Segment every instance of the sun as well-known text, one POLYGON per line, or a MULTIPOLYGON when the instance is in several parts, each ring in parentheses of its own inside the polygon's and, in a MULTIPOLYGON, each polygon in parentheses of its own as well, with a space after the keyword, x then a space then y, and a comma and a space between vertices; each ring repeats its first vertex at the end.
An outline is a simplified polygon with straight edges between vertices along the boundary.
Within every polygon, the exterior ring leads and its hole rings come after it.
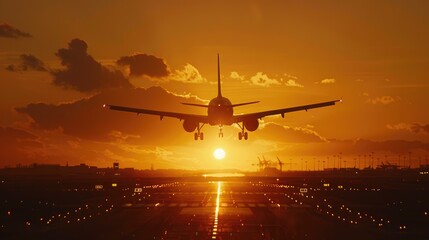
POLYGON ((218 148, 213 152, 213 156, 218 160, 220 160, 224 158, 226 154, 224 150, 222 148, 218 148))

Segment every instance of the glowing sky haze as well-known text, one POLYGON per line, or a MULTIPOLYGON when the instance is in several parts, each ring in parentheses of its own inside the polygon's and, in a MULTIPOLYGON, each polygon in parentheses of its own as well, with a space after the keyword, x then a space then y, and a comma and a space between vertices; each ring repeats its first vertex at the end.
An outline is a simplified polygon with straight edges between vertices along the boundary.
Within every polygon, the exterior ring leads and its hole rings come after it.
POLYGON ((427 109, 429 84, 429 18, 427 1, 321 1, 312 3, 296 1, 26 1, 0 1, 0 167, 19 164, 42 163, 78 164, 83 163, 99 166, 110 166, 114 160, 126 167, 149 168, 152 163, 158 168, 208 169, 229 168, 256 170, 257 155, 275 160, 275 156, 292 163, 283 169, 299 169, 302 161, 318 161, 342 157, 350 168, 355 165, 353 159, 371 155, 379 160, 395 162, 399 158, 411 158, 413 167, 427 159, 429 154, 429 113, 427 109), (216 95, 216 53, 220 53, 223 94, 234 103, 261 100, 259 104, 234 108, 238 114, 287 107, 343 98, 344 102, 331 107, 287 114, 283 120, 280 116, 263 118, 257 132, 251 132, 247 141, 237 140, 238 127, 224 127, 225 138, 218 138, 218 127, 204 127, 205 141, 193 141, 193 134, 185 132, 178 120, 103 110, 102 103, 172 111, 204 114, 206 110, 179 104, 185 102, 205 104, 216 95), (219 162, 212 156, 216 148, 225 149, 226 158, 219 162))

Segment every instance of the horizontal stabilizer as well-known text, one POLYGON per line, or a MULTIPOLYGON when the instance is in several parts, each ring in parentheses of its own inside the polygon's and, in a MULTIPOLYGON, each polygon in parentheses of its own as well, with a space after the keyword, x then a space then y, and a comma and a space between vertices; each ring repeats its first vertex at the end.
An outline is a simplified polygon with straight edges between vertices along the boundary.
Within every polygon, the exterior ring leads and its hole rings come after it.
POLYGON ((246 105, 258 103, 261 101, 252 101, 254 102, 250 102, 235 104, 233 104, 232 107, 236 107, 246 105))
POLYGON ((208 106, 209 105, 200 104, 186 103, 182 103, 180 104, 186 105, 199 107, 203 107, 207 108, 208 106))

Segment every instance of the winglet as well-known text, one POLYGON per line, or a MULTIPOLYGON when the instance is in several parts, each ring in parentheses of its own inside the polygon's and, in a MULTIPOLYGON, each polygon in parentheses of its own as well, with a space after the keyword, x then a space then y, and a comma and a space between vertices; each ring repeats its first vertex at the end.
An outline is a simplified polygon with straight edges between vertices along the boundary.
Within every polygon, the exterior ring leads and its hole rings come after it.
POLYGON ((218 66, 218 97, 222 97, 221 91, 221 87, 220 72, 220 65, 219 58, 219 54, 217 54, 218 66))

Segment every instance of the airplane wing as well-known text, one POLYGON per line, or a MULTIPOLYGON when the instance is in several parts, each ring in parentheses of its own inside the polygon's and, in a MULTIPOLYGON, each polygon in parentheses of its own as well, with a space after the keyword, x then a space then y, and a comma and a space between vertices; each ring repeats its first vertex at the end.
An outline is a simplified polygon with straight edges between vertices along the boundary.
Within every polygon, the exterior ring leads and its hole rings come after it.
POLYGON ((342 102, 342 100, 336 100, 332 101, 324 102, 313 104, 299 106, 280 109, 266 111, 253 113, 237 115, 234 116, 234 122, 243 122, 244 120, 251 119, 260 119, 267 116, 280 114, 283 118, 285 113, 293 112, 298 111, 304 110, 306 111, 309 109, 324 107, 328 106, 335 105, 336 102, 342 102))
POLYGON ((161 121, 164 117, 169 117, 176 118, 180 120, 192 120, 196 122, 203 123, 208 123, 208 119, 207 116, 203 115, 191 114, 172 112, 163 111, 151 110, 147 109, 133 108, 121 106, 110 105, 104 104, 103 107, 112 110, 120 111, 137 113, 138 114, 142 114, 155 115, 160 116, 161 121))

